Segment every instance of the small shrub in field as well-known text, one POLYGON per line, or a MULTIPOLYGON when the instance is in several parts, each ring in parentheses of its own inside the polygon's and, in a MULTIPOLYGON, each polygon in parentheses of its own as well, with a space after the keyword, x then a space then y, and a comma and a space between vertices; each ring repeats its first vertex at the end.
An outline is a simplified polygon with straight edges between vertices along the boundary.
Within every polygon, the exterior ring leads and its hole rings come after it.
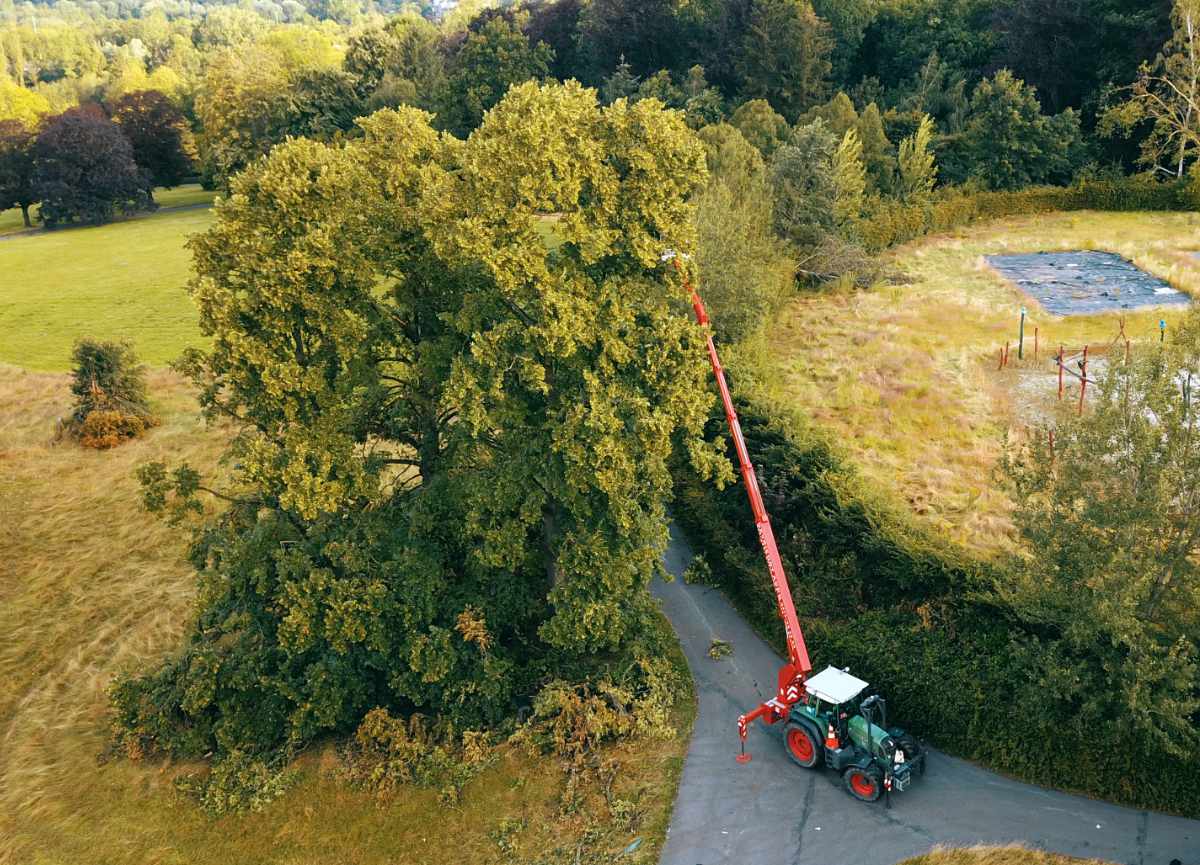
POLYGON ((407 719, 393 716, 384 708, 375 708, 365 716, 345 754, 344 777, 352 783, 386 796, 405 784, 436 789, 443 804, 453 804, 459 801, 463 787, 492 761, 493 751, 486 733, 468 730, 457 737, 449 726, 439 724, 429 725, 423 715, 416 714, 407 719))
POLYGON ((294 779, 295 773, 274 768, 264 760, 235 749, 214 765, 208 774, 189 774, 176 779, 175 784, 177 790, 196 799, 206 813, 213 817, 244 811, 259 811, 286 792, 294 779))
POLYGON ((671 723, 670 712, 681 689, 679 674, 667 660, 642 658, 636 661, 619 683, 605 680, 595 684, 576 684, 560 681, 549 682, 534 698, 532 719, 518 734, 544 752, 553 753, 579 764, 602 743, 633 735, 647 735, 668 739, 676 733, 671 723))
POLYGON ((137 361, 131 346, 125 343, 105 343, 84 339, 74 348, 71 390, 75 398, 69 428, 83 446, 106 450, 138 436, 159 423, 149 410, 143 369, 137 361))
POLYGON ((100 450, 112 448, 127 440, 139 437, 145 432, 148 423, 140 417, 114 410, 97 410, 89 412, 76 428, 77 437, 83 446, 100 450))

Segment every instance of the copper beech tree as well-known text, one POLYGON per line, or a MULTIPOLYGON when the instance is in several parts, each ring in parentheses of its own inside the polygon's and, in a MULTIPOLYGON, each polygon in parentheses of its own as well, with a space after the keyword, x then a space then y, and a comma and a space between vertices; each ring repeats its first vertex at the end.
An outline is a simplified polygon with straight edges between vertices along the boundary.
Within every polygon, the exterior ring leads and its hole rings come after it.
POLYGON ((127 744, 183 752, 300 744, 322 731, 352 728, 372 707, 433 712, 462 723, 495 723, 553 675, 578 675, 636 655, 653 611, 646 590, 667 541, 668 459, 681 448, 705 474, 729 478, 729 465, 701 436, 710 407, 701 331, 689 320, 678 276, 661 262, 664 250, 693 248, 690 198, 705 181, 704 152, 679 115, 650 100, 601 108, 592 89, 530 83, 513 88, 466 142, 436 131, 418 109, 384 110, 360 121, 362 136, 341 146, 289 140, 236 178, 211 230, 193 241, 197 275, 191 286, 211 348, 186 360, 207 411, 236 425, 227 479, 208 481, 185 466, 147 465, 141 473, 149 506, 200 521, 193 553, 201 586, 197 625, 178 654, 158 670, 119 681, 113 692, 127 744), (206 487, 227 503, 207 514, 198 497, 206 487))

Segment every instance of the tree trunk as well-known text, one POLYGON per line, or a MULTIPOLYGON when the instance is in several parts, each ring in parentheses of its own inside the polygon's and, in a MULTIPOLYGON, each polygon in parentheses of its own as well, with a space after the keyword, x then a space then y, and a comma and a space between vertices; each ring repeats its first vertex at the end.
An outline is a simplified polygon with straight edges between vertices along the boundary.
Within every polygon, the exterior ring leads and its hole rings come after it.
POLYGON ((29 213, 30 204, 22 204, 20 205, 24 222, 24 226, 31 229, 32 225, 29 213))

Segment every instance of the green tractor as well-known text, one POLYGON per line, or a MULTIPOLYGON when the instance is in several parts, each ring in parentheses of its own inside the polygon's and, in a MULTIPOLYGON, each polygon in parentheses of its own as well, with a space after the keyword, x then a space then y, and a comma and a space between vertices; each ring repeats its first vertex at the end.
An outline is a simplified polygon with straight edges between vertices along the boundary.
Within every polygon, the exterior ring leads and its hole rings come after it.
POLYGON ((840 773, 847 793, 862 801, 871 802, 908 788, 915 775, 924 775, 926 754, 917 739, 899 727, 887 728, 886 702, 879 695, 863 696, 869 683, 832 666, 806 680, 804 697, 792 705, 784 731, 784 744, 790 758, 803 768, 829 767, 840 773))

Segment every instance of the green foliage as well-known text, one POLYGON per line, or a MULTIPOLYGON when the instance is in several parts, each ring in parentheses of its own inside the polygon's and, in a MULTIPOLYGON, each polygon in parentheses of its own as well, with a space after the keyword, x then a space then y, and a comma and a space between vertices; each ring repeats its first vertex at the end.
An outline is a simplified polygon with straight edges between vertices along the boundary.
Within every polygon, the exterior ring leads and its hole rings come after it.
POLYGON ((772 158, 770 176, 774 202, 773 221, 776 233, 799 248, 814 247, 835 228, 835 204, 838 191, 832 169, 838 141, 823 120, 818 119, 812 123, 794 129, 786 145, 778 149, 772 158))
MULTIPOLYGON (((772 231, 772 203, 760 164, 757 171, 740 174, 721 167, 708 187, 696 199, 697 265, 705 301, 711 310, 718 338, 726 342, 742 338, 759 326, 787 295, 794 279, 794 267, 785 248, 772 231), (734 174, 735 180, 726 180, 727 174, 734 174)), ((757 152, 743 141, 742 145, 757 159, 757 152)))
POLYGON ((36 126, 43 116, 51 113, 51 106, 45 98, 14 83, 3 76, 0 76, 0 121, 14 120, 31 129, 36 126))
POLYGON ((790 132, 790 128, 786 120, 772 109, 769 103, 763 99, 754 99, 741 104, 733 114, 729 122, 742 133, 746 140, 756 147, 764 158, 769 158, 779 146, 785 142, 790 132))
POLYGON ((1172 17, 1173 33, 1153 63, 1144 63, 1138 71, 1137 79, 1125 89, 1126 99, 1108 109, 1101 122, 1099 131, 1110 136, 1131 136, 1149 125, 1150 131, 1141 140, 1139 161, 1145 168, 1182 178, 1195 160, 1200 147, 1200 113, 1197 109, 1196 96, 1200 83, 1200 5, 1190 0, 1175 0, 1172 17))
POLYGON ((178 791, 194 798, 209 816, 218 817, 243 811, 260 811, 285 793, 294 781, 295 774, 242 751, 235 750, 221 757, 207 773, 192 773, 176 777, 175 786, 178 791))
POLYGON ((797 125, 805 125, 817 119, 823 120, 834 136, 840 140, 849 130, 856 128, 859 122, 859 116, 852 101, 844 92, 840 91, 827 102, 809 110, 797 121, 797 125))
POLYGON ((1196 408, 1191 390, 1200 365, 1200 320, 1193 316, 1167 349, 1145 348, 1129 362, 1111 360, 1088 413, 1081 418, 1068 413, 1058 419, 1051 447, 1047 429, 1039 430, 1025 447, 1009 449, 1004 464, 1017 504, 1014 519, 1029 555, 1013 563, 1010 578, 998 585, 997 598, 1029 632, 1023 649, 1036 657, 1037 676, 1028 685, 1071 707, 1082 723, 1109 724, 1180 757, 1193 754, 1200 735, 1192 720, 1200 704, 1200 672, 1195 661, 1200 630, 1195 614, 1200 596, 1200 501, 1194 480, 1200 467, 1196 408))
POLYGON ((859 114, 857 129, 863 152, 862 157, 867 171, 868 191, 884 192, 892 189, 896 167, 896 160, 893 154, 893 148, 884 128, 882 116, 876 103, 872 102, 859 114))
POLYGON ((540 80, 547 76, 554 58, 553 51, 542 42, 532 46, 522 30, 520 21, 511 21, 497 15, 477 30, 469 30, 462 45, 448 61, 448 82, 439 119, 444 127, 462 138, 482 123, 484 114, 500 100, 511 86, 531 79, 540 80))
POLYGON ((606 678, 594 683, 572 683, 556 680, 543 687, 534 698, 532 716, 519 735, 544 752, 553 754, 580 766, 602 743, 633 734, 670 738, 675 735, 670 715, 680 689, 680 673, 668 659, 660 658, 640 658, 615 680, 606 678))
POLYGON ((865 193, 867 184, 866 171, 863 161, 863 148, 856 129, 850 128, 845 133, 833 156, 833 177, 835 189, 834 214, 838 227, 843 230, 853 230, 862 216, 865 202, 865 193))
POLYGON ((1084 162, 1078 114, 1070 109, 1050 118, 1043 114, 1035 93, 1007 70, 1001 70, 992 78, 980 82, 972 95, 969 116, 964 128, 962 146, 970 177, 976 179, 991 189, 1012 190, 1035 184, 1062 184, 1070 181, 1084 162))
POLYGON ((907 204, 919 204, 927 201, 935 186, 937 177, 937 168, 934 155, 931 148, 934 130, 932 119, 925 114, 913 135, 900 143, 898 165, 899 170, 898 183, 898 194, 901 201, 907 204))
POLYGON ((412 108, 382 111, 360 121, 361 136, 334 146, 306 140, 286 141, 234 179, 211 230, 192 241, 197 275, 191 287, 212 351, 188 355, 181 367, 197 384, 205 411, 235 420, 228 478, 203 483, 191 472, 148 466, 142 475, 148 505, 187 516, 196 493, 210 489, 229 501, 226 510, 200 520, 192 554, 200 580, 198 624, 179 654, 157 671, 121 680, 113 690, 119 741, 137 750, 185 754, 299 747, 321 733, 353 731, 372 708, 435 714, 469 730, 496 724, 512 712, 517 696, 554 677, 585 681, 598 666, 629 656, 654 619, 646 588, 664 549, 670 456, 681 450, 705 473, 729 478, 729 466, 700 436, 708 406, 700 331, 685 313, 683 288, 660 256, 695 249, 692 198, 705 182, 702 148, 680 118, 650 100, 601 108, 593 90, 528 82, 511 89, 466 142, 434 131, 429 115, 412 108), (537 229, 554 212, 560 244, 548 250, 537 229))
POLYGON ((741 93, 744 97, 765 99, 773 108, 790 121, 794 121, 801 113, 821 100, 827 94, 827 80, 832 67, 830 60, 833 45, 828 24, 817 16, 808 0, 753 0, 737 66, 741 93))
POLYGON ((147 420, 151 417, 146 390, 144 369, 138 362, 131 345, 127 343, 98 342, 93 340, 82 340, 76 344, 72 354, 71 391, 74 397, 71 418, 73 424, 81 424, 92 412, 113 411, 147 420))
POLYGON ((345 751, 342 776, 355 785, 369 789, 381 796, 393 795, 404 785, 436 789, 443 804, 454 805, 460 800, 463 787, 493 762, 494 754, 486 732, 465 731, 460 735, 444 723, 430 723, 418 713, 406 719, 392 716, 385 709, 377 708, 366 714, 345 751))

